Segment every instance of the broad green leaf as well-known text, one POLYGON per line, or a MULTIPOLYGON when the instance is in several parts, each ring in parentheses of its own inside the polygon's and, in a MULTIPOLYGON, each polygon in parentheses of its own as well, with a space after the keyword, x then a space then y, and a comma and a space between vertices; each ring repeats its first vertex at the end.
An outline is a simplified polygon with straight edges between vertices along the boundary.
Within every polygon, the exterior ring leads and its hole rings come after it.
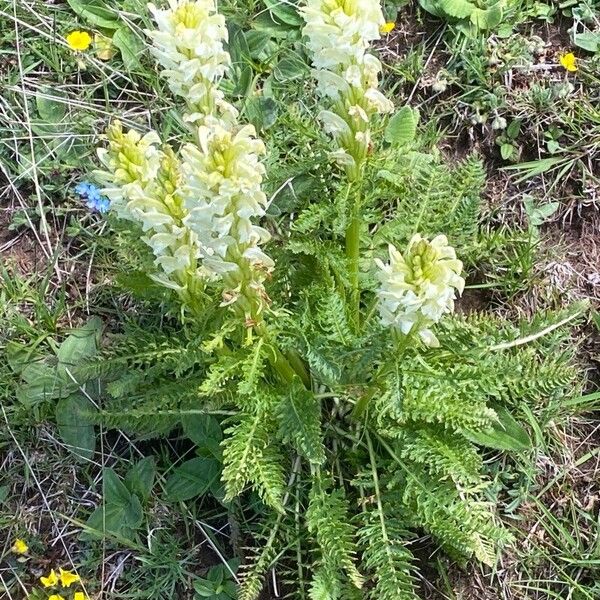
POLYGON ((513 154, 514 150, 514 146, 512 144, 508 143, 503 143, 500 147, 500 152, 503 159, 506 160, 510 159, 513 154))
MULTIPOLYGON (((136 495, 132 495, 129 501, 125 504, 111 504, 107 503, 97 508, 90 516, 86 524, 90 528, 100 532, 111 532, 129 539, 132 537, 132 531, 138 528, 141 524, 143 520, 143 510, 139 499, 136 495)), ((85 534, 85 538, 90 537, 85 534)))
POLYGON ((272 98, 258 97, 250 97, 246 102, 245 109, 247 118, 250 123, 252 123, 259 132, 267 129, 275 124, 277 117, 277 104, 272 98))
POLYGON ((154 483, 156 472, 156 468, 154 458, 149 456, 136 463, 128 472, 125 477, 124 483, 128 490, 133 494, 137 495, 141 500, 146 501, 149 497, 154 483))
POLYGON ((463 18, 470 17, 473 11, 477 9, 476 5, 466 0, 439 0, 439 6, 447 15, 458 18, 463 18))
POLYGON ((278 61, 273 70, 273 75, 277 81, 282 82, 290 81, 307 75, 309 68, 305 61, 296 53, 288 53, 278 61))
POLYGON ((523 451, 532 448, 532 442, 527 432, 504 407, 494 407, 498 416, 498 421, 490 430, 483 432, 477 432, 467 431, 463 432, 466 438, 477 444, 487 447, 499 450, 512 451, 523 451))
POLYGON ((59 123, 64 117, 66 113, 66 105, 63 94, 55 89, 51 88, 47 86, 43 86, 36 94, 36 105, 37 111, 41 119, 47 123, 52 124, 59 123))
POLYGON ((73 331, 62 343, 57 351, 57 355, 60 365, 67 367, 76 367, 84 359, 94 356, 97 352, 102 325, 102 321, 97 317, 93 317, 82 327, 73 331))
POLYGON ((277 19, 288 25, 296 27, 300 27, 304 25, 304 20, 298 12, 297 8, 291 0, 264 0, 265 5, 276 19, 277 19))
POLYGON ((95 409, 89 400, 83 394, 73 394, 58 401, 55 411, 57 426, 62 439, 76 457, 82 460, 91 460, 94 454, 96 442, 95 430, 90 415, 95 409))
POLYGON ((166 491, 167 499, 171 501, 181 501, 190 499, 203 494, 208 491, 215 480, 219 477, 220 469, 220 463, 216 459, 199 457, 187 461, 177 468, 169 478, 166 483, 166 491))
POLYGON ((220 459, 222 454, 220 443, 223 437, 221 427, 217 419, 210 415, 197 414, 185 416, 182 420, 183 429, 188 438, 195 444, 200 452, 204 454, 208 453, 214 456, 215 458, 220 459))
MULTIPOLYGON (((143 510, 138 496, 130 492, 112 469, 106 468, 103 472, 103 489, 104 493, 103 504, 94 511, 87 521, 87 526, 99 532, 108 531, 130 539, 134 530, 140 526, 143 520, 143 510)), ((87 538, 88 534, 84 533, 82 537, 87 538)))
POLYGON ((125 67, 130 71, 134 70, 140 66, 140 62, 139 58, 145 50, 145 45, 128 27, 120 27, 114 34, 112 38, 112 42, 119 50, 125 67))
POLYGON ((253 30, 251 30, 244 33, 249 54, 254 59, 259 59, 262 53, 269 45, 271 41, 271 37, 268 32, 253 30))
POLYGON ((471 22, 480 30, 486 30, 495 28, 500 24, 503 14, 500 4, 498 3, 486 9, 475 8, 471 14, 470 17, 471 22))
POLYGON ((67 0, 69 5, 75 13, 90 25, 96 26, 108 29, 117 29, 120 25, 118 18, 114 11, 107 8, 106 3, 99 0, 67 0))
POLYGON ((600 32, 585 32, 574 35, 574 41, 575 45, 585 50, 592 52, 598 52, 600 49, 600 32))
POLYGON ((419 111, 408 106, 403 106, 396 114, 390 118, 384 133, 384 139, 392 145, 401 146, 408 144, 414 140, 419 119, 419 111))

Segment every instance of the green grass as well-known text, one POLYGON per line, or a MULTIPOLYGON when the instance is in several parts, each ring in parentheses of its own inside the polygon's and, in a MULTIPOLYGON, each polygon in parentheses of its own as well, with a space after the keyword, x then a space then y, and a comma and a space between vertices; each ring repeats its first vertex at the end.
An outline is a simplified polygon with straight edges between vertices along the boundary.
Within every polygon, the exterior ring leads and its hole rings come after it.
MULTIPOLYGON (((239 505, 229 512, 216 501, 165 501, 166 479, 191 451, 177 431, 161 441, 97 427, 99 450, 91 461, 77 464, 57 433, 53 406, 44 404, 30 411, 15 398, 17 382, 8 360, 8 342, 18 342, 47 354, 93 314, 104 318, 106 343, 133 324, 143 329, 169 323, 173 316, 163 299, 143 300, 121 283, 123 273, 140 267, 148 257, 133 248, 118 225, 90 213, 73 193, 73 185, 92 173, 100 134, 115 115, 130 126, 159 128, 172 141, 184 134, 174 104, 147 51, 129 65, 118 54, 104 62, 91 51, 76 57, 62 38, 74 28, 93 29, 64 3, 16 2, 0 6, 0 317, 0 590, 9 599, 23 597, 51 567, 77 568, 91 596, 130 599, 193 598, 192 585, 214 565, 224 564, 251 541, 240 538, 239 529, 256 527, 239 505), (108 536, 100 541, 80 541, 79 534, 91 511, 102 502, 102 468, 111 467, 123 478, 130 465, 146 454, 154 456, 159 467, 155 495, 147 508, 138 542, 108 536), (16 537, 28 540, 29 560, 20 563, 9 550, 16 537)), ((563 293, 551 287, 542 263, 568 261, 573 253, 596 252, 594 244, 549 245, 548 232, 581 228, 598 202, 600 55, 578 51, 580 70, 568 75, 555 63, 573 20, 558 9, 553 27, 536 17, 538 4, 524 0, 513 11, 517 32, 506 38, 469 39, 410 4, 400 10, 416 17, 414 30, 393 32, 382 54, 389 65, 384 83, 400 106, 407 98, 421 110, 421 136, 424 148, 436 147, 452 160, 476 149, 485 157, 489 181, 474 282, 477 304, 511 315, 562 305, 563 293), (539 203, 559 202, 559 209, 532 234, 522 199, 527 192, 539 203), (509 159, 501 158, 502 129, 492 129, 493 119, 520 120, 519 133, 504 140, 515 147, 509 159), (533 34, 549 43, 542 60, 532 47, 533 34)), ((464 569, 437 554, 422 587, 424 598, 479 598, 588 600, 600 597, 600 544, 598 450, 598 396, 591 394, 564 406, 547 405, 544 415, 530 415, 529 428, 536 440, 536 450, 501 464, 492 489, 517 540, 495 570, 464 569)), ((278 102, 267 119, 253 104, 239 99, 247 118, 263 125, 269 171, 268 191, 275 196, 270 213, 271 225, 284 231, 297 209, 324 192, 323 137, 315 126, 315 102, 308 94, 310 76, 289 57, 304 60, 299 39, 284 33, 253 64, 262 86, 269 76, 278 102), (293 176, 307 184, 291 192, 283 184, 293 176)), ((142 29, 150 25, 144 1, 120 0, 113 5, 120 25, 142 44, 142 29)), ((254 26, 265 8, 261 2, 227 2, 222 7, 244 29, 254 26)), ((306 576, 302 558, 297 574, 273 572, 274 589, 306 576)), ((572 286, 571 296, 598 298, 595 288, 572 286)), ((584 329, 581 339, 595 335, 584 329)))

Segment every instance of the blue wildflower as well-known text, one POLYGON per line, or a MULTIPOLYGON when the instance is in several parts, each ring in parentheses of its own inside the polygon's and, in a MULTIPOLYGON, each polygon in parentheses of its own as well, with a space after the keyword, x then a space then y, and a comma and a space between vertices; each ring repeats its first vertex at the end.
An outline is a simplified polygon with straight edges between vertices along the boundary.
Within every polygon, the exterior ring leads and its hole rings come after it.
POLYGON ((91 187, 90 183, 85 181, 80 183, 75 186, 74 190, 77 195, 83 196, 87 196, 91 187))
POLYGON ((80 182, 75 188, 75 193, 77 194, 86 201, 86 206, 90 209, 102 213, 106 213, 110 207, 110 200, 104 196, 102 196, 97 186, 88 182, 80 182))

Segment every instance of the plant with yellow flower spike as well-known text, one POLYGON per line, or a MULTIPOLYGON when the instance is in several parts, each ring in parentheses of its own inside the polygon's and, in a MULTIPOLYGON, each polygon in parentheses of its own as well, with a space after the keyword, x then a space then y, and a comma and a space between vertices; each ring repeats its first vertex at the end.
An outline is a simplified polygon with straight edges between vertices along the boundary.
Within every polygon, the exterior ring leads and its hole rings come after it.
POLYGON ((73 596, 73 600, 87 600, 87 597, 85 593, 80 591, 76 591, 73 596))
POLYGON ((68 34, 65 39, 68 45, 72 50, 77 51, 84 51, 88 49, 92 42, 92 38, 90 34, 86 32, 77 30, 68 34))
POLYGON ((48 600, 67 600, 61 595, 57 594, 53 594, 48 597, 48 600))

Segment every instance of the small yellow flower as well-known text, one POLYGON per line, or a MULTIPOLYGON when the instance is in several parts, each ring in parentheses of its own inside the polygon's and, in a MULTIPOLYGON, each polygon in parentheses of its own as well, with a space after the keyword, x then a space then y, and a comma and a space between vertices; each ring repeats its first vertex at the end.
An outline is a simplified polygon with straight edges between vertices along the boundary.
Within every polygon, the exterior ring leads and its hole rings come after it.
POLYGON ((388 21, 380 27, 380 33, 383 34, 387 34, 391 32, 395 27, 395 22, 389 21, 388 21))
POLYGON ((48 575, 47 577, 40 577, 40 580, 44 587, 51 587, 55 586, 58 582, 58 577, 53 569, 52 569, 48 575))
POLYGON ((570 72, 574 72, 578 70, 577 63, 577 59, 573 53, 569 52, 560 56, 559 59, 560 63, 566 70, 570 72))
POLYGON ((62 596, 58 594, 53 594, 49 596, 48 600, 64 600, 66 599, 62 596))
POLYGON ((84 51, 88 49, 92 42, 92 39, 89 33, 76 30, 68 34, 65 39, 70 48, 75 51, 84 51))
POLYGON ((16 554, 26 554, 28 551, 28 546, 24 540, 20 539, 17 538, 14 543, 11 549, 12 552, 16 554))
POLYGON ((87 598, 85 594, 83 592, 79 591, 77 593, 76 591, 73 597, 73 600, 87 600, 87 598))
POLYGON ((80 576, 69 571, 65 570, 61 568, 59 572, 59 576, 61 583, 62 587, 70 587, 72 583, 80 582, 80 576))

